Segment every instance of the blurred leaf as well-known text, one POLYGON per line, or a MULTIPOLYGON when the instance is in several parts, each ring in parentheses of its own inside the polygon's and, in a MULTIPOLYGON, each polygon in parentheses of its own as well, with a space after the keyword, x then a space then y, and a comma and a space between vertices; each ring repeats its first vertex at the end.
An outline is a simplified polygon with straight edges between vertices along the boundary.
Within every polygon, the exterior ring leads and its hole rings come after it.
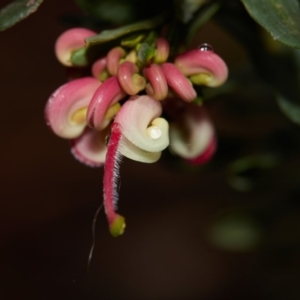
POLYGON ((300 48, 300 17, 299 19, 300 11, 299 4, 298 0, 263 0, 265 1, 257 0, 241 0, 249 13, 253 18, 257 22, 267 30, 271 34, 274 39, 279 41, 291 47, 300 48))
POLYGON ((186 40, 187 43, 191 42, 195 35, 203 25, 205 25, 207 21, 209 21, 212 17, 218 10, 221 6, 221 4, 219 1, 215 1, 210 3, 204 7, 195 15, 193 19, 188 26, 188 28, 186 40))
POLYGON ((121 44, 121 46, 129 48, 132 48, 142 41, 145 37, 145 35, 143 34, 134 34, 127 38, 122 39, 121 44))
POLYGON ((211 0, 175 0, 175 5, 178 18, 184 23, 187 23, 192 19, 195 12, 204 5, 211 0))
POLYGON ((156 33, 153 31, 151 31, 145 39, 140 45, 137 52, 137 55, 139 63, 143 65, 148 64, 155 54, 156 48, 155 42, 157 37, 156 33))
POLYGON ((78 5, 86 12, 90 15, 98 19, 101 23, 112 24, 117 24, 117 25, 135 22, 136 21, 152 17, 164 11, 173 9, 173 0, 151 0, 151 2, 136 0, 75 0, 78 5))
POLYGON ((154 57, 155 53, 155 49, 154 45, 153 45, 146 43, 142 43, 142 44, 139 49, 137 53, 138 60, 143 64, 147 64, 151 59, 152 58, 154 57))
MULTIPOLYGON (((91 55, 87 55, 87 49, 85 48, 80 48, 72 53, 71 58, 72 63, 76 66, 87 66, 89 64, 91 55)), ((94 56, 93 54, 92 57, 94 56)))
MULTIPOLYGON (((258 74, 267 83, 274 89, 275 93, 281 95, 296 107, 300 105, 300 93, 298 75, 298 69, 293 49, 287 47, 271 39, 273 45, 270 45, 270 39, 266 41, 266 35, 264 35, 264 29, 257 25, 249 16, 240 2, 234 2, 223 6, 221 10, 216 14, 216 19, 220 22, 222 27, 226 29, 240 41, 244 48, 248 53, 258 74), (282 47, 276 47, 276 43, 282 47)), ((270 1, 265 1, 262 3, 269 2, 270 1)))
POLYGON ((137 32, 142 31, 150 30, 160 25, 164 20, 164 16, 160 15, 156 17, 151 19, 145 20, 127 25, 119 27, 115 29, 104 30, 100 33, 97 35, 89 37, 86 40, 86 44, 88 47, 93 45, 102 44, 117 39, 121 37, 124 37, 137 32))
POLYGON ((154 18, 145 20, 127 25, 114 29, 107 30, 103 30, 100 34, 90 37, 86 38, 86 46, 74 52, 71 57, 71 61, 77 66, 83 66, 88 64, 92 60, 95 52, 99 56, 100 53, 104 53, 110 48, 114 45, 120 44, 121 40, 129 36, 138 32, 148 31, 153 29, 157 27, 162 24, 165 19, 164 16, 161 15, 154 18))
MULTIPOLYGON (((300 125, 300 105, 296 103, 289 100, 283 96, 282 95, 278 95, 277 98, 277 102, 279 106, 282 111, 290 120, 299 125, 300 125)), ((300 99, 300 94, 299 97, 300 99)))
POLYGON ((230 186, 236 190, 243 192, 247 192, 252 190, 259 176, 262 171, 276 166, 279 162, 278 157, 272 154, 263 154, 261 155, 248 156, 237 160, 233 162, 229 165, 227 169, 228 175, 228 182, 230 186))
POLYGON ((257 248, 262 240, 263 235, 262 230, 258 225, 254 218, 251 218, 247 215, 232 211, 229 211, 218 216, 213 225, 212 224, 210 239, 212 243, 221 248, 228 251, 248 251, 257 248))
POLYGON ((43 1, 44 0, 17 0, 9 4, 0 10, 0 31, 4 31, 6 29, 14 25, 27 17, 32 13, 36 11, 39 6, 43 1))
POLYGON ((104 30, 99 34, 95 36, 89 37, 86 39, 86 43, 88 47, 89 46, 97 44, 102 44, 115 39, 126 36, 126 35, 141 31, 144 31, 153 29, 158 26, 164 21, 164 16, 160 15, 154 18, 145 20, 127 25, 121 27, 115 28, 117 29, 104 30))
POLYGON ((112 23, 122 23, 131 22, 135 15, 134 8, 135 6, 131 4, 134 1, 129 1, 107 0, 75 0, 76 2, 81 8, 102 21, 112 23))

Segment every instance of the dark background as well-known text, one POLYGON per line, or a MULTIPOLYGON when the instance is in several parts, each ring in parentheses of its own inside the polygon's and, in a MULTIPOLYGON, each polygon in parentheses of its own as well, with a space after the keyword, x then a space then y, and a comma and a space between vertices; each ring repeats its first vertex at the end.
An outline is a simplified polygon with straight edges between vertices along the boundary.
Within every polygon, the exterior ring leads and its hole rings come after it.
MULTIPOLYGON (((53 0, 43 3, 38 12, 14 27, 0 34, 1 139, 0 232, 0 299, 212 299, 300 299, 299 219, 300 212, 298 183, 300 157, 292 152, 295 135, 300 134, 300 129, 284 118, 271 98, 269 90, 265 91, 258 82, 256 85, 244 83, 233 96, 227 95, 208 104, 220 141, 220 147, 215 159, 208 167, 200 170, 173 169, 165 162, 150 165, 124 160, 121 169, 120 212, 126 217, 127 227, 124 236, 114 239, 108 233, 105 217, 102 210, 97 222, 95 251, 89 272, 83 275, 92 241, 91 227, 94 214, 102 200, 102 169, 91 169, 80 164, 70 155, 68 142, 56 137, 45 125, 43 112, 46 101, 52 92, 66 81, 66 72, 54 57, 53 46, 58 35, 70 26, 61 20, 63 13, 81 14, 73 2, 53 0), (265 150, 265 139, 279 132, 284 137, 279 144, 288 144, 284 161, 258 174, 253 189, 246 193, 234 190, 228 183, 227 162, 243 155, 257 154, 265 150), (255 113, 242 107, 238 114, 239 100, 255 108, 255 113), (216 223, 225 230, 218 239, 213 234, 216 223), (241 234, 226 235, 227 227, 242 230, 241 234), (246 247, 237 246, 244 236, 246 247)), ((213 23, 209 23, 199 34, 199 43, 207 42, 213 45, 217 53, 223 56, 233 74, 248 66, 246 54, 231 37, 213 23)))

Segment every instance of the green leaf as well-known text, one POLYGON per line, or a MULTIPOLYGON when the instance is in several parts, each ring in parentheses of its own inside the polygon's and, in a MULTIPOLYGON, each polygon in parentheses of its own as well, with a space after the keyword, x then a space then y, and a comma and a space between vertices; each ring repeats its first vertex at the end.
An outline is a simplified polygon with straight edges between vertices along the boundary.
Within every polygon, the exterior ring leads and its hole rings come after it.
MULTIPOLYGON (((293 110, 300 106, 299 72, 297 64, 298 59, 295 54, 299 51, 285 46, 272 40, 272 47, 270 47, 270 42, 263 36, 258 24, 248 15, 241 2, 238 5, 232 6, 223 6, 216 16, 218 21, 221 23, 222 28, 226 29, 240 41, 248 53, 258 75, 273 89, 276 94, 280 94, 282 98, 278 99, 277 102, 285 115, 295 122, 297 114, 293 110), (276 47, 276 43, 280 46, 280 48, 276 47)), ((268 2, 269 1, 258 2, 261 4, 268 2)), ((283 25, 278 21, 278 27, 283 25)), ((284 3, 289 3, 289 0, 284 3)))
POLYGON ((163 11, 170 11, 173 7, 173 0, 153 0, 149 1, 133 0, 74 0, 88 15, 92 16, 97 19, 100 23, 105 24, 113 24, 117 25, 128 24, 140 20, 150 18, 158 14, 163 11))
POLYGON ((123 47, 132 48, 136 46, 139 43, 145 38, 145 35, 143 34, 135 34, 123 39, 122 38, 121 45, 123 47))
POLYGON ((277 98, 277 102, 282 112, 293 122, 298 125, 300 125, 300 104, 289 100, 289 99, 281 95, 278 95, 277 98))
POLYGON ((279 162, 278 158, 275 154, 271 153, 266 153, 264 154, 248 156, 236 160, 229 165, 227 170, 228 174, 228 182, 231 187, 237 190, 242 192, 246 192, 252 190, 255 184, 255 177, 259 176, 260 171, 269 169, 276 166, 279 162))
POLYGON ((147 43, 143 43, 139 49, 137 53, 138 60, 143 64, 147 64, 151 59, 152 58, 154 57, 155 53, 155 49, 154 45, 149 44, 147 43))
POLYGON ((72 63, 78 66, 85 66, 94 59, 96 54, 99 58, 99 54, 107 52, 112 47, 121 43, 121 40, 133 34, 140 32, 148 31, 153 29, 157 27, 163 23, 166 16, 160 15, 154 18, 145 20, 127 25, 115 29, 107 30, 103 30, 100 34, 90 37, 86 38, 86 46, 73 52, 71 59, 72 63))
POLYGON ((99 34, 95 36, 89 37, 86 40, 86 44, 88 47, 94 45, 98 44, 102 44, 133 33, 143 31, 150 30, 156 27, 161 24, 164 20, 164 16, 160 15, 154 18, 145 20, 127 25, 114 29, 108 30, 104 30, 99 34))
POLYGON ((4 31, 5 29, 9 28, 27 17, 32 13, 35 12, 40 5, 43 1, 44 0, 17 0, 9 4, 0 10, 0 31, 4 31))
POLYGON ((76 3, 83 9, 90 14, 103 22, 116 23, 122 23, 131 22, 135 15, 135 6, 131 4, 133 1, 108 0, 95 1, 94 0, 75 0, 76 3))
POLYGON ((148 64, 153 57, 154 57, 156 49, 155 44, 155 43, 157 36, 155 32, 153 31, 152 30, 140 45, 139 45, 137 53, 138 61, 138 63, 143 65, 148 64))
POLYGON ((254 20, 267 30, 271 34, 274 39, 279 41, 291 47, 300 48, 300 11, 299 4, 298 0, 241 0, 248 12, 254 20))
POLYGON ((200 29, 203 26, 211 19, 220 8, 221 7, 221 3, 217 1, 216 2, 212 2, 207 5, 203 8, 199 10, 199 12, 195 15, 193 19, 190 23, 188 27, 186 39, 186 43, 190 43, 196 34, 200 29))
POLYGON ((210 0, 175 0, 175 6, 177 11, 177 15, 180 20, 184 23, 188 23, 192 19, 194 14, 197 10, 208 2, 212 1, 210 0))
POLYGON ((225 250, 230 251, 235 251, 240 252, 253 250, 259 246, 262 241, 263 235, 262 229, 257 222, 255 217, 250 215, 249 213, 247 214, 231 210, 233 211, 226 211, 218 215, 211 227, 210 234, 210 239, 213 244, 225 250))

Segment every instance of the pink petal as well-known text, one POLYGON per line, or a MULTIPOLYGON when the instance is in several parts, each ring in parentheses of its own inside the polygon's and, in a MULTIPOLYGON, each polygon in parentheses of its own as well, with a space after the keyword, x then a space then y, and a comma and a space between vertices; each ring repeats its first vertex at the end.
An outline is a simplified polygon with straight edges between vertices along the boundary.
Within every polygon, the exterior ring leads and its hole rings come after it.
POLYGON ((170 124, 170 150, 185 159, 196 162, 198 160, 200 161, 210 154, 210 156, 214 153, 215 147, 215 135, 213 126, 204 107, 193 104, 187 104, 175 99, 168 99, 169 107, 166 108, 167 112, 171 111, 170 115, 175 119, 170 124), (200 160, 201 155, 205 156, 200 160), (173 109, 174 115, 172 112, 173 109))
POLYGON ((96 90, 101 84, 98 80, 92 77, 86 77, 71 81, 58 88, 51 96, 48 101, 45 110, 45 116, 47 123, 58 136, 65 138, 74 138, 79 136, 83 131, 86 125, 85 114, 83 111, 82 120, 74 118, 75 114, 87 108, 96 90))
POLYGON ((59 36, 55 44, 55 53, 57 58, 63 65, 68 66, 72 66, 71 60, 70 59, 73 51, 74 51, 85 46, 85 38, 92 36, 97 34, 97 33, 91 30, 83 28, 73 28, 71 29, 66 31, 59 36))
POLYGON ((170 63, 163 63, 161 67, 163 71, 166 78, 168 84, 175 92, 180 98, 186 102, 191 102, 196 99, 197 95, 196 92, 189 81, 179 70, 174 64, 170 63))
POLYGON ((120 61, 125 55, 126 53, 124 49, 120 47, 115 47, 108 52, 107 57, 107 68, 109 73, 113 76, 117 75, 118 70, 120 61))
POLYGON ((104 73, 106 69, 107 61, 106 57, 102 57, 93 63, 91 71, 92 71, 92 75, 96 78, 102 82, 103 81, 103 73, 104 73))
POLYGON ((143 72, 146 77, 149 81, 149 82, 146 89, 147 94, 157 100, 162 100, 166 98, 168 93, 168 88, 166 78, 162 69, 159 65, 155 64, 152 64, 148 67, 144 68, 143 72))
POLYGON ((105 160, 107 148, 105 142, 106 137, 109 133, 109 129, 101 131, 96 131, 89 128, 86 128, 82 135, 75 139, 71 140, 71 146, 72 144, 71 152, 77 160, 86 165, 92 167, 100 167, 104 165, 105 160))
POLYGON ((129 95, 135 95, 145 88, 146 84, 145 79, 141 76, 138 73, 138 68, 134 63, 127 61, 125 61, 119 65, 118 72, 117 76, 120 84, 121 85, 123 90, 129 95))
POLYGON ((217 142, 215 137, 214 136, 204 152, 199 155, 198 157, 191 159, 186 159, 187 162, 194 165, 201 165, 206 163, 211 159, 215 152, 217 147, 217 142))
POLYGON ((154 58, 154 62, 158 64, 164 63, 168 58, 170 50, 170 46, 168 41, 164 38, 161 37, 156 40, 156 52, 154 58))
POLYGON ((214 87, 218 86, 224 83, 228 76, 228 69, 224 61, 216 54, 212 51, 201 51, 200 49, 196 49, 187 52, 178 56, 175 60, 175 64, 185 76, 191 77, 192 82, 196 84, 202 84, 207 86, 214 87))
POLYGON ((116 76, 114 76, 109 78, 98 88, 93 97, 89 105, 87 113, 87 119, 89 125, 97 130, 101 130, 109 124, 110 120, 105 120, 105 115, 110 106, 111 106, 126 96, 120 85, 116 76))

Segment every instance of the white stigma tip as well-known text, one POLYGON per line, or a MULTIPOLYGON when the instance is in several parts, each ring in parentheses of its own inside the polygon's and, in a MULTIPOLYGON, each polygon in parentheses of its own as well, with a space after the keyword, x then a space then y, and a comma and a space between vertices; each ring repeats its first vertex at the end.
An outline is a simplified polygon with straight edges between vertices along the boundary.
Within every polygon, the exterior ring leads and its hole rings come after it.
POLYGON ((155 140, 159 139, 162 135, 162 132, 160 128, 156 126, 152 126, 147 129, 147 130, 150 137, 155 140))

